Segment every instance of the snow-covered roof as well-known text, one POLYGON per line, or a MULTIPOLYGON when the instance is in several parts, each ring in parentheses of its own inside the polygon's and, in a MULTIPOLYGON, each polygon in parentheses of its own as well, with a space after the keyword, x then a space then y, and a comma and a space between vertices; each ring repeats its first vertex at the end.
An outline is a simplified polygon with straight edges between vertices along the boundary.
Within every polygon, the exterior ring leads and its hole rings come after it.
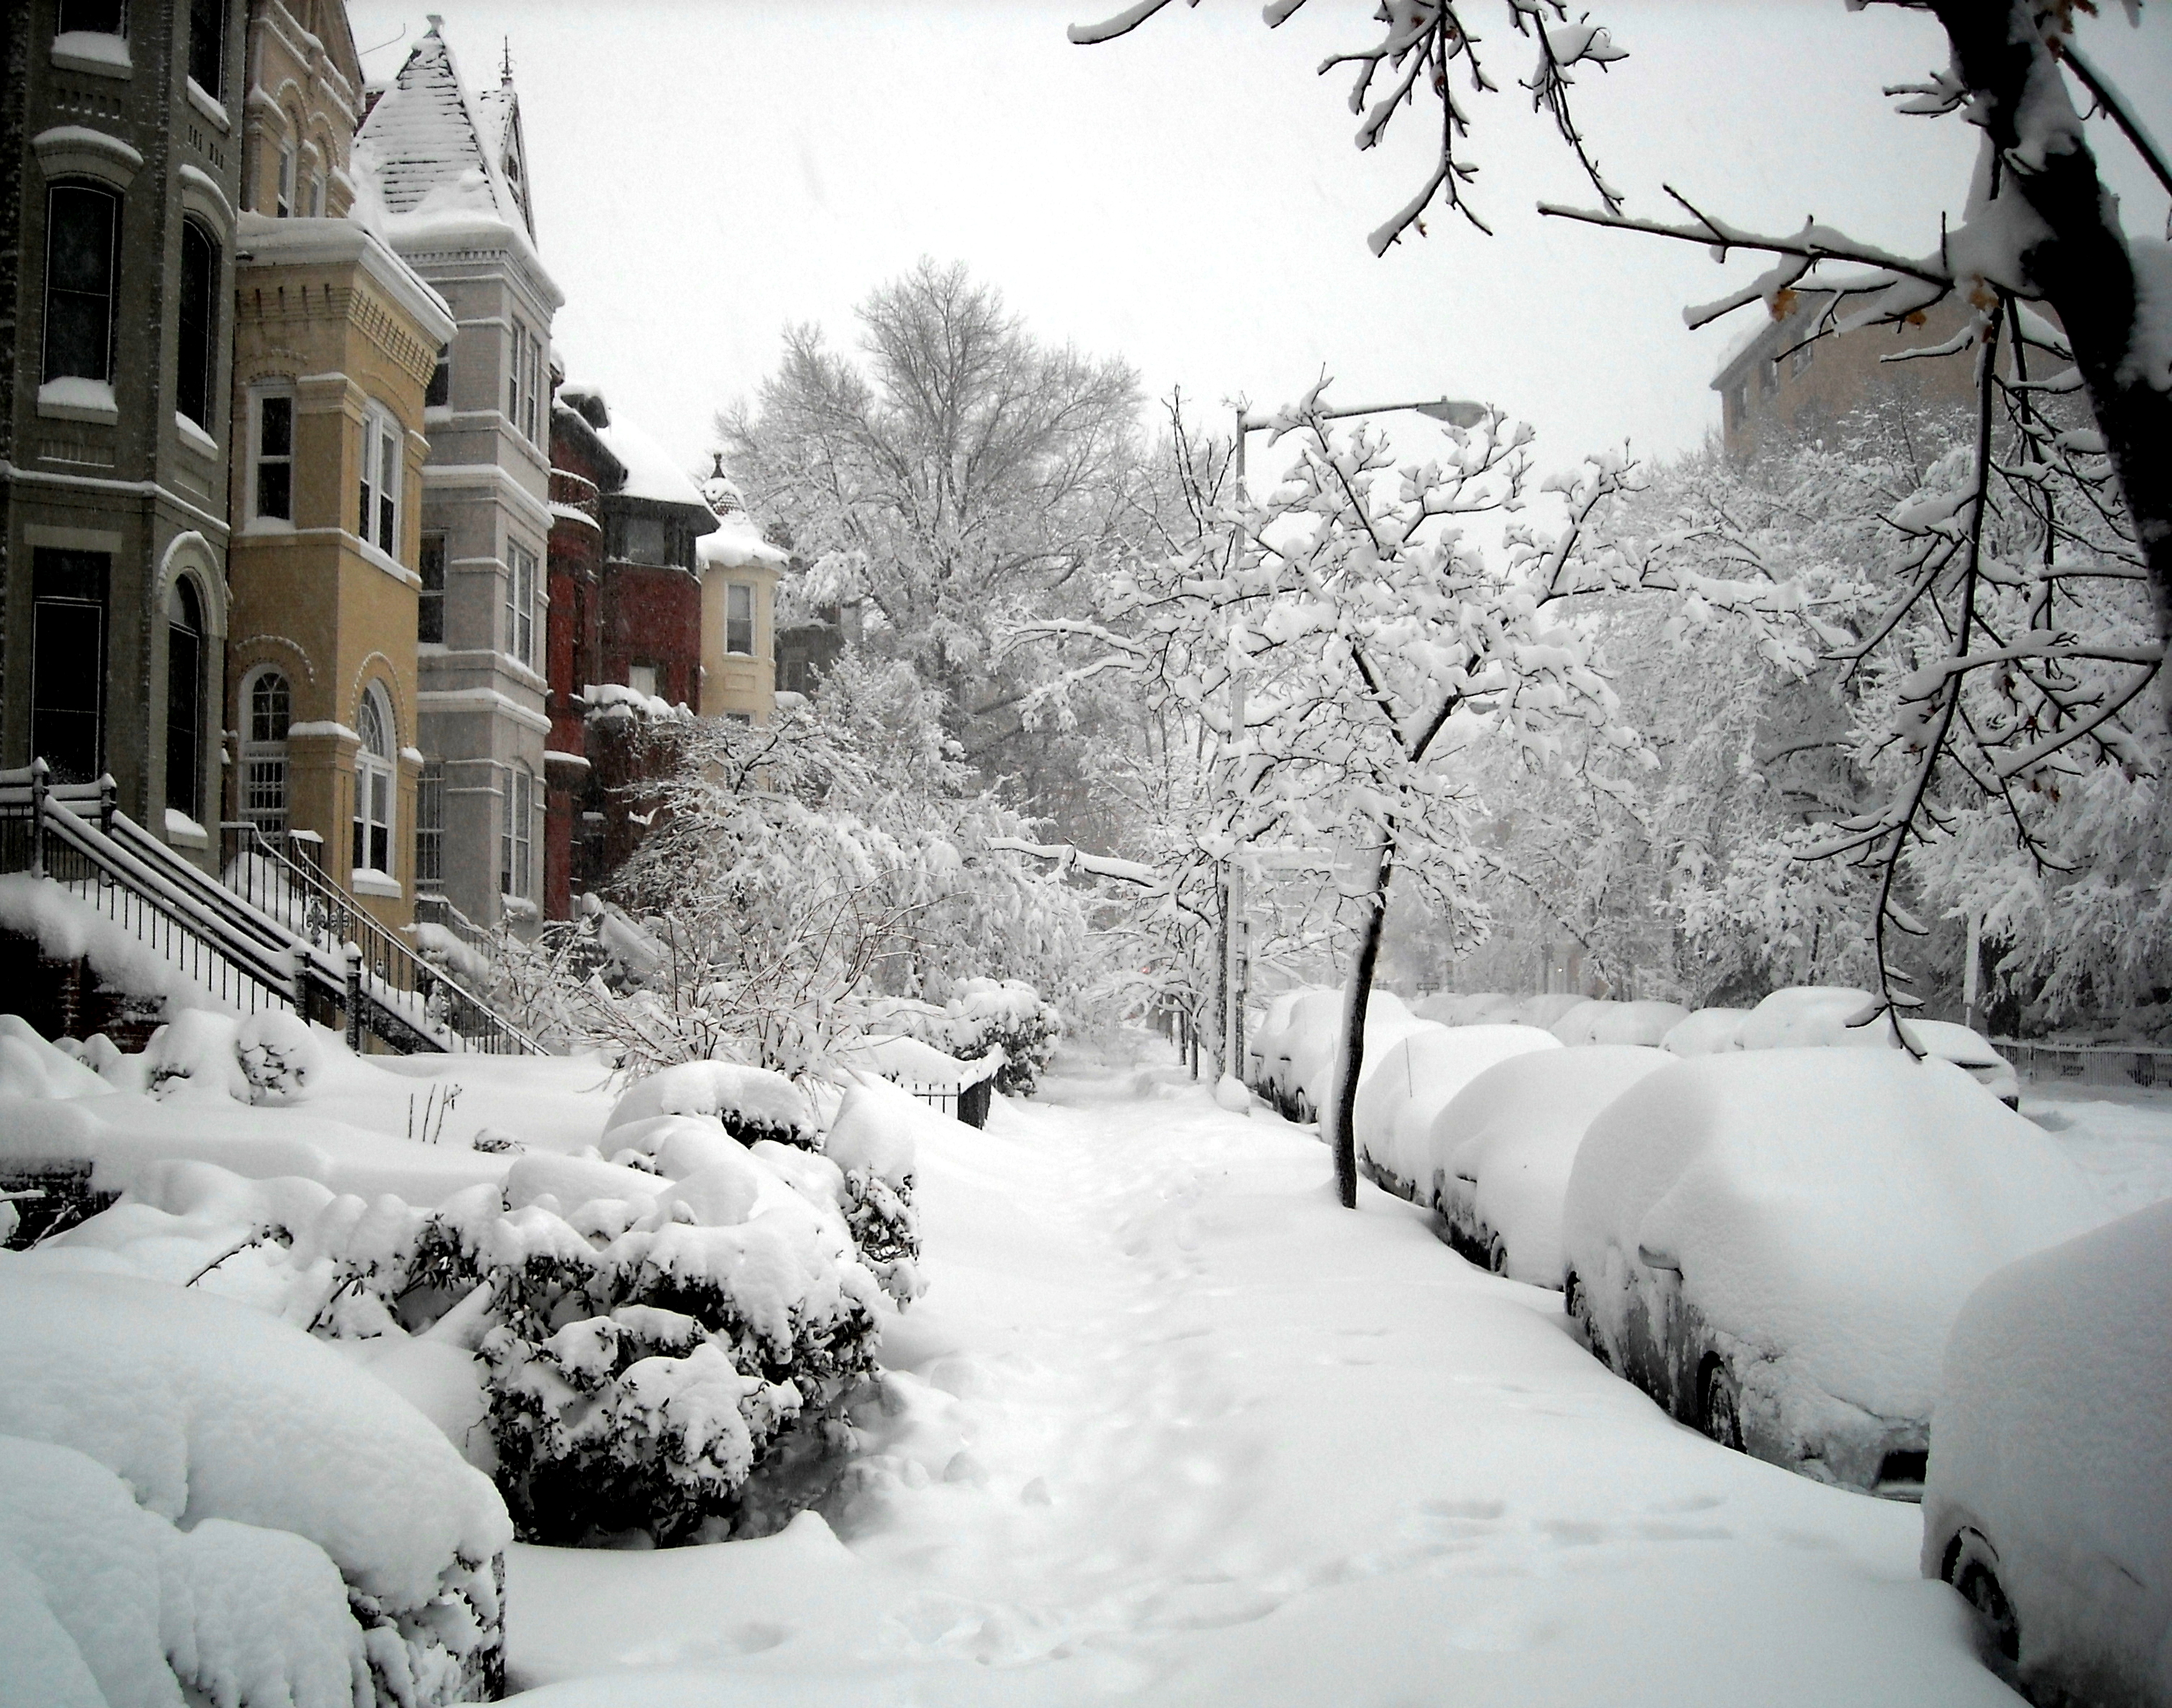
POLYGON ((358 131, 352 161, 358 195, 354 215, 403 250, 421 239, 470 236, 482 231, 513 239, 513 245, 535 268, 539 286, 556 306, 559 293, 535 256, 525 201, 507 180, 503 169, 505 126, 519 122, 510 87, 500 90, 487 125, 460 77, 455 61, 434 19, 358 131))
POLYGON ((625 481, 616 495, 697 510, 705 518, 712 516, 708 506, 691 477, 659 443, 621 414, 610 412, 608 425, 596 429, 598 438, 626 470, 625 481))
POLYGON ((788 564, 788 554, 765 540, 744 513, 722 515, 716 530, 696 541, 697 560, 702 567, 737 569, 759 566, 782 572, 788 564))
POLYGON ((412 212, 431 192, 480 175, 472 187, 477 204, 503 218, 518 218, 519 207, 497 174, 495 149, 486 146, 483 127, 459 74, 454 56, 433 21, 360 129, 359 139, 368 143, 380 196, 388 213, 412 212))

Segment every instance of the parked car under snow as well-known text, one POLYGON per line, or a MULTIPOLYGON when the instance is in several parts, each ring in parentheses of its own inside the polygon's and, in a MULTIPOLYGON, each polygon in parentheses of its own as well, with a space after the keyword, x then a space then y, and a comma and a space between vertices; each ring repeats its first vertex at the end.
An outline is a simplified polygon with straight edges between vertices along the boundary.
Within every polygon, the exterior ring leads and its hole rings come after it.
MULTIPOLYGON (((1891 1027, 1883 1017, 1865 1022, 1876 1001, 1868 991, 1853 987, 1801 986, 1775 991, 1741 1022, 1734 1047, 1745 1050, 1806 1046, 1891 1048, 1891 1027)), ((1911 1018, 1902 1021, 1903 1031, 1917 1053, 1952 1062, 2009 1107, 2019 1109, 2019 1077, 2013 1066, 1982 1035, 1958 1023, 1911 1018)))
POLYGON ((2164 1201, 2007 1267, 1987 1280, 1965 1302, 1947 1344, 1924 1501, 1922 1571, 1953 1584, 1977 1609, 2017 1682, 2036 1702, 2083 1701, 2108 1708, 2166 1708, 2172 1704, 2172 1359, 2166 1333, 2172 1319, 2172 1201, 2164 1201))
POLYGON ((1578 1153, 1564 1205, 1565 1304, 1597 1355, 1682 1421, 1754 1455, 1835 1485, 1906 1496, 1920 1490, 1944 1338, 1970 1292, 2000 1266, 2098 1226, 2105 1212, 2088 1180, 2036 1126, 2000 1104, 1954 1066, 1895 1050, 1783 1049, 1684 1060, 1636 1083, 1593 1120, 1578 1153))
POLYGON ((1538 1051, 1498 1061, 1458 1092, 1435 1123, 1448 1147, 1432 1179, 1432 1195, 1449 1243, 1470 1261, 1513 1279, 1558 1289, 1562 1281, 1562 1218, 1566 1193, 1577 1152, 1591 1120, 1632 1085, 1673 1063, 1673 1057, 1649 1047, 1596 1045, 1566 1052, 1538 1051))

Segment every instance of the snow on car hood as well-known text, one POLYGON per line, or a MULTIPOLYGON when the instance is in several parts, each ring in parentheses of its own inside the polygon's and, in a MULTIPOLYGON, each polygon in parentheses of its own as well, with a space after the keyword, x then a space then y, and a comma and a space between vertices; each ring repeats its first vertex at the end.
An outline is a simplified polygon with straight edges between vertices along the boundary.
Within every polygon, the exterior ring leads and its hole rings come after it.
POLYGON ((1684 1297, 1716 1328, 1785 1362, 1817 1388, 1884 1417, 1927 1416, 1946 1335, 1965 1298, 1987 1276, 2007 1263, 2099 1225, 2108 1212, 2084 1177, 2035 1125, 2005 1108, 1958 1067, 1893 1051, 1806 1048, 1685 1060, 1636 1084, 1593 1120, 1577 1157, 1564 1211, 1567 1260, 1582 1274, 1603 1274, 1608 1247, 1633 1260, 1640 1248, 1679 1262, 1684 1297))

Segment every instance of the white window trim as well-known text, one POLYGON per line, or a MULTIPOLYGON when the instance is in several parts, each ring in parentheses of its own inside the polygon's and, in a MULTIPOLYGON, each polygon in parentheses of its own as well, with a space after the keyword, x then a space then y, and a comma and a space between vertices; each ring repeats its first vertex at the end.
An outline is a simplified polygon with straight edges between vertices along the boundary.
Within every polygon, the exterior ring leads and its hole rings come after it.
MULTIPOLYGON (((354 801, 349 841, 352 839, 352 824, 363 826, 363 854, 368 853, 369 831, 378 823, 368 816, 369 792, 365 789, 366 778, 380 776, 384 781, 385 849, 387 860, 396 862, 398 843, 397 795, 399 733, 390 699, 379 685, 373 683, 363 689, 363 701, 374 703, 390 753, 384 755, 373 752, 365 740, 358 743, 354 760, 354 801)), ((390 871, 355 862, 351 867, 358 893, 398 894, 400 888, 390 871), (382 872, 391 889, 370 889, 363 873, 382 872)), ((358 703, 356 729, 359 733, 365 721, 358 703)))
POLYGON ((359 484, 368 488, 372 497, 366 514, 357 514, 358 539, 396 567, 405 523, 405 431, 395 416, 384 406, 374 403, 365 411, 359 484), (389 488, 392 505, 391 546, 387 548, 378 538, 379 511, 389 488), (379 451, 389 444, 394 465, 389 483, 380 463, 379 451))
POLYGON ((242 532, 293 532, 296 525, 293 514, 296 497, 293 472, 297 461, 293 440, 298 433, 299 411, 295 386, 289 381, 277 380, 254 384, 249 389, 245 432, 246 461, 242 532), (290 405, 290 449, 285 459, 289 471, 288 497, 289 515, 284 518, 258 516, 258 481, 261 454, 263 401, 267 398, 284 398, 290 405))

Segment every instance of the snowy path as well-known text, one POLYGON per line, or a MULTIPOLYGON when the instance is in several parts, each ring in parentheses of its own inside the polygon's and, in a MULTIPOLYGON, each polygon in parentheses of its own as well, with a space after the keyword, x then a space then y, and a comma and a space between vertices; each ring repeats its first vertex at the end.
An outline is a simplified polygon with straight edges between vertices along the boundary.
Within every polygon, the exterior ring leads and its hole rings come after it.
POLYGON ((1228 1115, 1193 1086, 1073 1079, 921 1160, 930 1294, 885 1337, 894 1379, 864 1482, 830 1525, 811 1513, 768 1540, 641 1555, 518 1550, 508 1582, 513 1670, 534 1704, 1273 1703, 2009 1704, 2017 1700, 1977 1664, 1958 1598, 1916 1576, 1917 1511, 1831 1490, 1713 1447, 1597 1367, 1564 1334, 1557 1297, 1480 1274, 1447 1251, 1411 1208, 1368 1188, 1355 1216, 1334 1206, 1320 1146, 1273 1118, 1228 1115))

